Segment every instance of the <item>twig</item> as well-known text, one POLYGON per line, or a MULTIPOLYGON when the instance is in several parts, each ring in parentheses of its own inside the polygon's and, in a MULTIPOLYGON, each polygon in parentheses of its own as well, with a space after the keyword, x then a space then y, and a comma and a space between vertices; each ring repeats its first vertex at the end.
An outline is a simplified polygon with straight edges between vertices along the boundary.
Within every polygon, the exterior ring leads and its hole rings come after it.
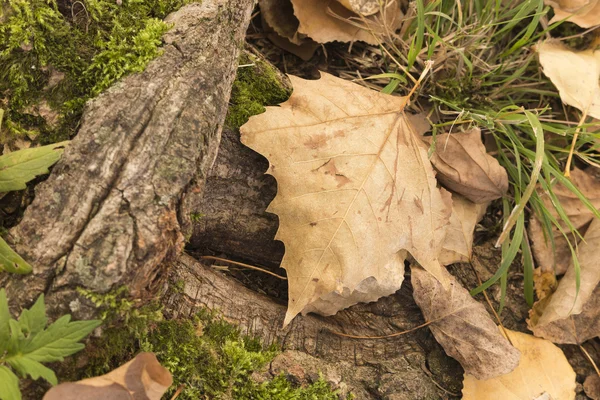
POLYGON ((594 361, 591 356, 585 349, 582 345, 579 345, 580 350, 582 351, 585 356, 592 365, 596 373, 600 376, 600 370, 594 361))
POLYGON ((424 323, 411 329, 386 335, 378 336, 369 336, 353 335, 347 334, 332 330, 327 328, 328 331, 336 335, 349 338, 356 339, 383 339, 395 337, 410 333, 417 330, 427 326, 440 320, 448 316, 444 316, 437 319, 430 321, 424 323))
POLYGON ((212 256, 201 256, 200 258, 202 259, 213 260, 224 262, 251 269, 262 272, 283 280, 287 280, 287 278, 262 268, 247 264, 226 259, 218 257, 212 256))
POLYGON ((181 384, 177 389, 173 396, 172 395, 171 400, 175 400, 181 393, 185 385, 186 384, 181 384))

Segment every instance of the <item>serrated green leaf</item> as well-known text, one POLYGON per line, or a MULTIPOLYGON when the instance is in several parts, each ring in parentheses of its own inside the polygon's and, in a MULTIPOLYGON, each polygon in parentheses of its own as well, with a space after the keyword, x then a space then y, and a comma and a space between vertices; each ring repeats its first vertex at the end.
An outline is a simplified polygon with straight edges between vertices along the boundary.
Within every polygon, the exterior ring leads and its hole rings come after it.
POLYGON ((29 341, 27 341, 19 351, 30 359, 40 362, 46 362, 61 361, 66 357, 84 348, 84 345, 78 342, 85 337, 97 327, 101 324, 100 320, 81 321, 71 322, 70 315, 65 315, 60 318, 43 331, 38 333, 29 341))
POLYGON ((8 346, 8 342, 10 337, 10 332, 9 321, 11 318, 10 312, 8 307, 8 303, 5 290, 2 288, 0 291, 0 358, 2 357, 8 346))
POLYGON ((19 383, 18 378, 11 370, 4 366, 0 365, 0 400, 21 400, 22 398, 21 393, 19 387, 19 383))
POLYGON ((55 374, 52 370, 38 362, 26 356, 21 356, 19 357, 13 357, 7 361, 12 368, 23 377, 29 375, 32 379, 36 380, 40 378, 43 378, 51 384, 55 386, 58 382, 55 374))
POLYGON ((34 305, 29 309, 23 310, 19 318, 19 323, 23 332, 27 334, 36 334, 41 331, 45 328, 47 323, 47 319, 45 309, 44 296, 42 293, 38 298, 34 305))
POLYGON ((38 176, 49 172, 48 168, 60 159, 64 148, 69 142, 65 141, 58 143, 40 147, 20 150, 4 155, 0 156, 0 192, 6 192, 25 189, 26 183, 38 176))
POLYGON ((4 270, 8 272, 20 274, 27 274, 32 271, 32 267, 13 250, 0 236, 0 271, 4 270))

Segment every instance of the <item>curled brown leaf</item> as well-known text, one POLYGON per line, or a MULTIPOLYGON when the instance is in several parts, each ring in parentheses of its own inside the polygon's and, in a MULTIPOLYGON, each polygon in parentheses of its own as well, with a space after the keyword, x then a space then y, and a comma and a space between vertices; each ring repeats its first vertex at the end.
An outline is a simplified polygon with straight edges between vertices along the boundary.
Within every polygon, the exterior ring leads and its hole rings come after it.
POLYGON ((418 266, 411 265, 411 280, 413 287, 413 295, 426 320, 431 322, 429 327, 436 339, 442 346, 447 354, 459 361, 466 373, 480 379, 490 379, 511 372, 519 363, 520 354, 500 332, 483 305, 476 301, 460 283, 445 270, 451 285, 446 290, 433 276, 418 266))
MULTIPOLYGON (((435 149, 430 160, 437 172, 437 178, 442 185, 476 203, 484 203, 502 197, 508 191, 508 177, 505 169, 500 165, 496 159, 488 155, 481 139, 481 133, 477 127, 467 132, 463 133, 436 135, 435 140, 435 149)), ((434 137, 424 137, 425 142, 431 145, 434 137)))
POLYGON ((107 399, 116 400, 144 399, 149 400, 159 400, 172 383, 172 377, 169 371, 161 366, 153 353, 140 353, 135 358, 116 369, 104 375, 75 382, 63 383, 52 388, 45 394, 43 400, 103 400, 107 399))

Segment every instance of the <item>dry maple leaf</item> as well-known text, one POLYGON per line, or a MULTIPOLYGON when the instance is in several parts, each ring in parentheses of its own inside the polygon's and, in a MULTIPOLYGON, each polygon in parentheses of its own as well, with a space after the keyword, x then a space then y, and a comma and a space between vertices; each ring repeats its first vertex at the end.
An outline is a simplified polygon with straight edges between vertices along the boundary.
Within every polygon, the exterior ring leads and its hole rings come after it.
POLYGON ((347 42, 362 41, 375 45, 381 43, 377 36, 390 32, 394 32, 399 26, 403 17, 397 0, 384 0, 382 4, 378 4, 379 11, 375 14, 365 17, 351 11, 335 0, 291 0, 294 7, 294 13, 299 21, 298 32, 307 36, 319 43, 325 43, 335 41, 347 42))
MULTIPOLYGON (((403 109, 407 100, 377 92, 324 73, 320 80, 310 81, 291 76, 293 92, 289 100, 277 107, 268 107, 266 113, 253 117, 240 129, 243 143, 266 157, 270 163, 268 173, 277 178, 278 194, 267 210, 278 215, 280 223, 276 238, 284 242, 286 249, 282 264, 288 273, 289 301, 285 324, 312 303, 327 299, 330 293, 351 293, 365 280, 374 280, 385 286, 389 285, 383 280, 403 272, 402 250, 406 250, 427 270, 447 285, 447 278, 437 257, 441 249, 451 211, 450 193, 438 188, 433 169, 428 159, 426 147, 407 122, 403 109)), ((375 301, 384 294, 379 292, 367 299, 360 293, 360 301, 375 301)), ((327 315, 333 312, 329 304, 327 315)), ((344 306, 349 303, 345 295, 344 306)))
MULTIPOLYGON (((508 177, 505 169, 500 165, 496 159, 488 155, 482 142, 480 131, 477 127, 467 132, 463 133, 437 135, 435 139, 436 143, 435 150, 431 157, 431 161, 438 173, 437 178, 442 185, 476 203, 484 203, 502 197, 508 191, 508 177)), ((429 144, 433 142, 433 137, 422 138, 429 144)))
POLYGON ((561 99, 564 103, 577 108, 588 115, 600 119, 600 87, 599 83, 600 73, 600 51, 596 51, 595 48, 582 51, 573 51, 560 42, 551 40, 544 42, 537 46, 540 62, 544 73, 558 89, 561 99))
MULTIPOLYGON (((538 267, 544 272, 554 273, 561 275, 565 273, 571 261, 571 251, 566 239, 557 227, 552 227, 554 250, 550 238, 546 238, 539 220, 534 216, 530 219, 528 232, 532 243, 532 250, 537 262, 538 267)), ((583 235, 590 222, 594 219, 594 215, 571 190, 561 184, 558 184, 552 188, 555 195, 574 227, 583 235)), ((571 181, 596 208, 600 208, 600 182, 587 172, 576 168, 571 173, 571 181)), ((538 192, 546 208, 555 219, 559 221, 563 230, 569 232, 567 225, 562 221, 549 196, 538 186, 538 192)), ((574 247, 580 241, 577 235, 568 233, 569 239, 574 247)))
POLYGON ((503 400, 528 400, 537 399, 546 394, 546 399, 563 400, 570 400, 575 399, 576 375, 563 353, 559 348, 549 341, 526 334, 509 330, 506 331, 511 341, 521 353, 521 358, 518 366, 511 373, 487 380, 479 380, 465 372, 463 384, 463 400, 499 399, 503 400))
POLYGON ((413 295, 416 302, 421 309, 426 320, 432 323, 429 326, 436 339, 442 346, 447 354, 459 361, 467 373, 481 379, 489 379, 511 372, 519 363, 519 353, 500 332, 483 305, 478 302, 448 272, 444 271, 451 283, 449 289, 445 289, 435 278, 418 266, 411 266, 411 282, 413 286, 413 295))
POLYGON ((531 317, 528 323, 535 335, 551 340, 556 343, 573 343, 578 344, 592 337, 600 335, 600 310, 597 306, 600 302, 596 299, 600 293, 600 220, 594 218, 584 237, 585 241, 578 246, 577 253, 580 266, 580 287, 578 292, 576 285, 576 270, 572 263, 553 294, 536 303, 531 312, 531 317))
POLYGON ((472 202, 457 194, 452 194, 452 212, 442 250, 439 257, 440 262, 444 265, 448 265, 460 262, 470 262, 472 254, 473 234, 475 227, 487 210, 488 203, 478 204, 472 202))
POLYGON ((172 377, 169 371, 161 366, 153 353, 140 353, 132 360, 112 371, 104 375, 74 382, 63 383, 52 388, 44 395, 43 400, 103 400, 107 399, 116 400, 144 399, 149 400, 160 400, 162 396, 172 384, 172 377))
POLYGON ((549 23, 553 23, 568 18, 567 21, 572 22, 584 28, 588 28, 600 24, 600 0, 545 0, 545 4, 553 7, 554 11, 554 16, 549 23))

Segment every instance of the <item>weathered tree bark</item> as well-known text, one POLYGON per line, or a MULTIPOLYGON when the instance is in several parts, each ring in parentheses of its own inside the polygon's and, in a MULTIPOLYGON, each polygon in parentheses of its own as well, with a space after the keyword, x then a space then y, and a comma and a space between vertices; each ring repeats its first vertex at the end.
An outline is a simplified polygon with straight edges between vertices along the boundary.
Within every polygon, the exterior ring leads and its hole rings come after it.
POLYGON ((225 318, 239 326, 246 333, 259 336, 269 343, 278 342, 286 351, 271 364, 271 372, 276 375, 280 369, 298 379, 298 375, 318 376, 319 371, 334 385, 353 392, 357 399, 436 399, 449 398, 449 394, 443 387, 456 391, 462 379, 462 370, 456 362, 446 356, 426 329, 393 338, 374 340, 359 340, 338 336, 330 331, 344 332, 359 335, 380 335, 407 330, 423 323, 420 311, 412 298, 412 290, 409 284, 393 295, 370 304, 361 304, 340 312, 332 317, 322 317, 315 315, 297 316, 285 330, 281 328, 285 314, 286 306, 275 302, 270 298, 243 287, 240 283, 185 254, 175 262, 170 270, 172 281, 184 282, 184 289, 167 289, 167 294, 163 303, 174 317, 190 317, 204 307, 218 309, 225 318), (300 356, 294 349, 310 356, 300 356))
POLYGON ((87 105, 79 131, 48 179, 37 188, 35 200, 27 210, 21 223, 11 231, 19 253, 34 266, 34 273, 20 278, 4 274, 0 279, 0 286, 6 287, 11 305, 26 305, 45 291, 50 310, 64 312, 67 305, 78 318, 88 314, 75 289, 79 287, 94 292, 103 292, 126 284, 133 295, 138 296, 152 283, 163 261, 171 258, 181 250, 184 241, 180 229, 179 207, 186 193, 198 192, 213 161, 218 147, 238 58, 253 6, 253 0, 205 0, 200 4, 191 4, 168 17, 167 22, 175 25, 165 36, 164 54, 149 64, 144 72, 127 77, 87 105))

